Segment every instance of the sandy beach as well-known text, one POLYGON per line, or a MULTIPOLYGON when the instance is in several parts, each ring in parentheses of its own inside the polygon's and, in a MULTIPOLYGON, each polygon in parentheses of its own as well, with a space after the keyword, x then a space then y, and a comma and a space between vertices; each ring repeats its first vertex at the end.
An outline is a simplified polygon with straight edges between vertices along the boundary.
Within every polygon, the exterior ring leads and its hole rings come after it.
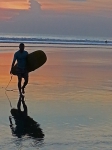
MULTIPOLYGON (((28 114, 37 121, 45 134, 45 138, 40 142, 36 139, 29 137, 26 135, 19 139, 15 136, 12 135, 10 127, 8 118, 10 115, 10 107, 9 102, 5 93, 5 88, 8 84, 10 80, 10 67, 14 52, 19 49, 17 48, 18 44, 11 44, 10 47, 0 47, 0 103, 1 101, 0 108, 0 137, 0 149, 11 150, 15 150, 19 149, 24 150, 34 150, 32 149, 51 150, 53 149, 58 150, 93 150, 98 149, 107 150, 105 149, 111 150, 112 144, 112 134, 111 130, 112 124, 112 60, 112 46, 87 46, 79 45, 75 46, 63 45, 38 45, 33 48, 31 44, 26 44, 26 49, 29 53, 33 51, 41 49, 46 53, 48 59, 45 65, 40 68, 34 72, 30 73, 29 78, 29 83, 26 89, 25 97, 28 108, 28 114)), ((12 80, 9 86, 8 85, 8 90, 14 90, 12 91, 7 91, 7 94, 10 100, 13 107, 17 107, 16 106, 19 96, 17 88, 17 77, 13 76, 12 80)))

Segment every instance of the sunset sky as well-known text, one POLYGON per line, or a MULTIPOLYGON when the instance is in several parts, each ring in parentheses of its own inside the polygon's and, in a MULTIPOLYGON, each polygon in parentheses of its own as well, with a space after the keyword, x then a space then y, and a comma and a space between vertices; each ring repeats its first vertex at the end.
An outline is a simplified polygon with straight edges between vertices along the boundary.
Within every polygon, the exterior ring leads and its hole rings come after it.
POLYGON ((0 0, 0 33, 13 33, 34 34, 39 35, 41 34, 59 36, 57 35, 76 36, 82 36, 89 37, 87 36, 96 37, 112 37, 112 0, 15 0, 0 0))

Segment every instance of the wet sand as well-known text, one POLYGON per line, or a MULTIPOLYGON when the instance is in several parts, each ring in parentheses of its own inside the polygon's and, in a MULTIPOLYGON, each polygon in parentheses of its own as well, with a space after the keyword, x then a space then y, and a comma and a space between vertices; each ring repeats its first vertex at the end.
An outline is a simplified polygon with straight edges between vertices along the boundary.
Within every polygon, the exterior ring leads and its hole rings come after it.
MULTIPOLYGON (((16 44, 12 44, 12 47, 0 47, 0 71, 1 69, 0 78, 0 103, 1 101, 0 110, 0 130, 1 128, 0 136, 2 137, 0 140, 0 149, 4 149, 8 150, 13 149, 31 150, 35 149, 50 150, 54 149, 57 150, 63 149, 64 150, 75 150, 83 149, 89 150, 100 149, 104 150, 107 149, 111 149, 112 145, 111 141, 112 139, 112 134, 111 130, 112 124, 112 99, 112 47, 98 46, 79 46, 81 45, 75 47, 63 45, 50 45, 50 47, 47 45, 38 45, 41 47, 27 47, 33 45, 26 45, 26 48, 29 52, 40 49, 44 51, 48 58, 46 64, 34 72, 31 73, 29 77, 29 83, 26 89, 25 97, 29 115, 37 121, 40 125, 44 132, 45 136, 44 140, 40 142, 37 140, 27 136, 25 136, 20 139, 16 137, 12 136, 9 124, 8 118, 10 114, 10 107, 9 102, 5 94, 5 89, 10 79, 10 73, 9 75, 11 60, 12 62, 13 53, 19 48, 13 47, 16 44)), ((16 107, 19 95, 17 89, 17 77, 13 75, 13 79, 7 89, 14 91, 7 91, 8 96, 11 102, 13 107, 16 107)))

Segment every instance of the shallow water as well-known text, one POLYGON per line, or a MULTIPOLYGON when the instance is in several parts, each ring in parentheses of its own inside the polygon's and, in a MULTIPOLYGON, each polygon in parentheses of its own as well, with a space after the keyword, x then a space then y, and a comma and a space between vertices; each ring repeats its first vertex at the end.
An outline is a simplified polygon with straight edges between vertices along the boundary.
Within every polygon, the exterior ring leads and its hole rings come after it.
MULTIPOLYGON (((10 105, 5 93, 5 87, 7 86, 10 79, 10 73, 9 75, 11 60, 12 62, 13 53, 18 49, 15 47, 1 47, 0 50, 1 51, 0 58, 0 68, 1 72, 0 77, 0 103, 1 101, 0 110, 0 149, 9 150, 31 150, 35 149, 48 150, 53 150, 51 149, 60 150, 96 150, 94 149, 111 150, 112 148, 112 114, 112 93, 112 68, 112 51, 111 47, 97 47, 93 46, 89 47, 82 46, 72 47, 74 48, 63 46, 64 47, 52 45, 50 48, 47 44, 43 48, 41 44, 40 47, 25 47, 30 52, 38 49, 42 49, 47 55, 48 59, 46 64, 34 72, 30 73, 29 83, 26 89, 25 97, 28 108, 28 113, 34 120, 38 122, 45 135, 44 139, 40 141, 38 139, 32 138, 28 136, 24 136, 21 138, 12 135, 10 127, 8 118, 10 115, 10 105)), ((14 91, 7 91, 7 95, 13 107, 17 107, 16 106, 18 99, 17 83, 17 79, 14 75, 8 89, 14 91)))

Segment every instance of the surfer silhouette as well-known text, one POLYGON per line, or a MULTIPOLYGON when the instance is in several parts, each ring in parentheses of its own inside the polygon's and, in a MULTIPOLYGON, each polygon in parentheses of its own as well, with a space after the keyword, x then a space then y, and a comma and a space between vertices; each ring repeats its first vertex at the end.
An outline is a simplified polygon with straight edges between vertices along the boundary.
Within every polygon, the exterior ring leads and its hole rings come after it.
POLYGON ((20 43, 19 48, 19 49, 14 55, 14 56, 11 67, 10 74, 12 74, 12 70, 14 66, 16 61, 17 61, 17 69, 18 83, 18 89, 21 96, 23 92, 24 95, 25 91, 24 90, 26 86, 28 83, 28 73, 26 65, 26 61, 28 54, 28 52, 24 50, 25 48, 25 47, 24 43, 20 43), (24 78, 24 83, 22 87, 21 83, 22 85, 22 78, 24 78))
POLYGON ((25 135, 32 136, 30 137, 38 138, 38 140, 40 139, 41 141, 44 137, 44 135, 41 128, 40 129, 40 125, 29 116, 28 117, 28 112, 27 107, 24 100, 24 96, 22 94, 19 98, 17 105, 17 109, 14 108, 10 111, 12 116, 9 116, 10 125, 11 131, 12 129, 12 134, 18 136, 16 137, 20 138, 25 135), (23 112, 21 109, 21 103, 23 106, 23 112), (14 118, 15 124, 13 124, 12 118, 13 120, 14 118))

